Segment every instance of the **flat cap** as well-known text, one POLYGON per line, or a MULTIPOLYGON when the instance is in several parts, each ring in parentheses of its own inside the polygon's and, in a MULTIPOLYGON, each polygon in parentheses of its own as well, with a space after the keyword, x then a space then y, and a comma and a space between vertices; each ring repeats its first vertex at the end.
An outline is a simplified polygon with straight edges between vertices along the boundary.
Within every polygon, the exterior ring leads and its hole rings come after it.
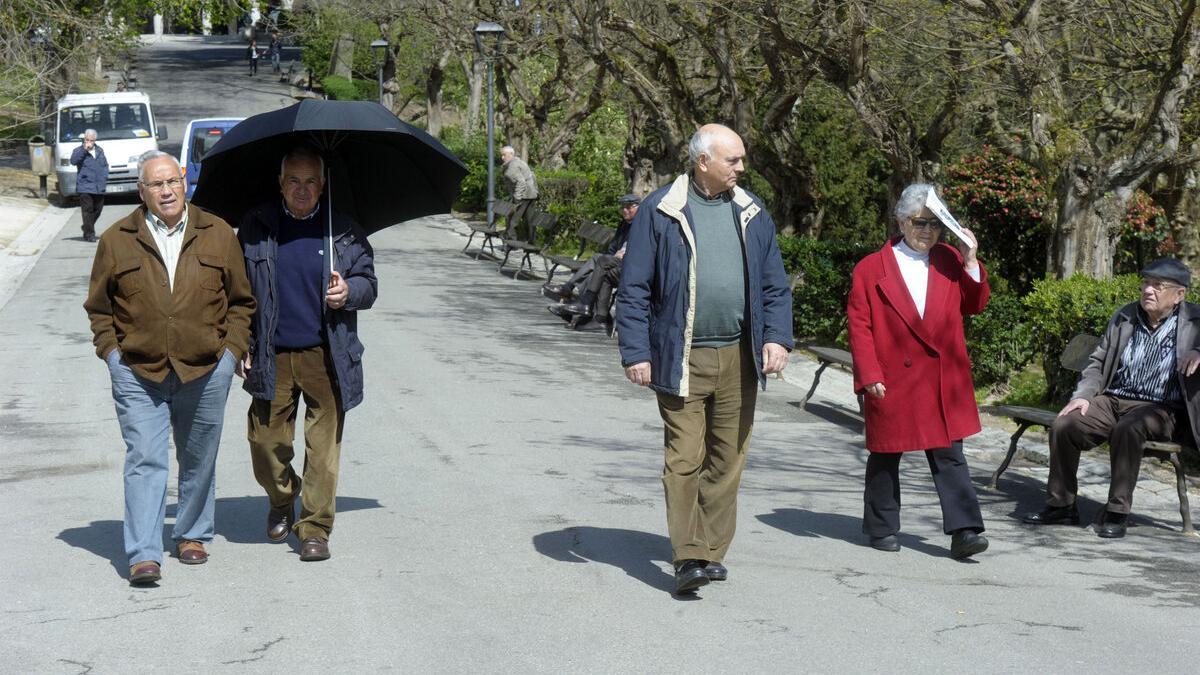
POLYGON ((1154 260, 1141 270, 1141 276, 1158 278, 1170 281, 1186 288, 1190 287, 1191 273, 1187 266, 1178 259, 1166 257, 1154 260))
POLYGON ((618 200, 618 205, 640 204, 641 199, 637 195, 631 193, 621 196, 618 200))

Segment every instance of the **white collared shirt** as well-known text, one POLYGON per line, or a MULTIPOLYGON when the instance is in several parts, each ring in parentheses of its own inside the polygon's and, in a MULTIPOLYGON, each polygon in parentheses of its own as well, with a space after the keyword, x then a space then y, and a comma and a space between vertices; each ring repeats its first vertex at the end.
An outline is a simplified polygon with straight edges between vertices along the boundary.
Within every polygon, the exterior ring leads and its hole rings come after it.
POLYGON ((188 218, 188 210, 185 204, 183 215, 179 223, 175 228, 171 229, 147 208, 145 221, 148 228, 163 260, 168 276, 170 287, 173 292, 173 283, 181 250, 188 218))
MULTIPOLYGON (((910 246, 901 238, 898 243, 893 246, 893 251, 903 279, 920 317, 923 318, 926 301, 929 273, 929 252, 919 253, 910 246)), ((976 282, 980 281, 981 277, 978 265, 964 271, 976 282)))

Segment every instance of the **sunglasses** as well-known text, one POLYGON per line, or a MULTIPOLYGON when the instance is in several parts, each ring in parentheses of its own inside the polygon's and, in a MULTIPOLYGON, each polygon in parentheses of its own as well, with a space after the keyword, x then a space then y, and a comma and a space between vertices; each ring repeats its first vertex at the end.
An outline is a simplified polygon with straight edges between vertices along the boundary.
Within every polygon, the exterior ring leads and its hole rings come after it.
POLYGON ((941 221, 935 218, 925 219, 927 218, 912 218, 910 221, 911 225, 914 229, 937 230, 941 229, 942 225, 941 221))

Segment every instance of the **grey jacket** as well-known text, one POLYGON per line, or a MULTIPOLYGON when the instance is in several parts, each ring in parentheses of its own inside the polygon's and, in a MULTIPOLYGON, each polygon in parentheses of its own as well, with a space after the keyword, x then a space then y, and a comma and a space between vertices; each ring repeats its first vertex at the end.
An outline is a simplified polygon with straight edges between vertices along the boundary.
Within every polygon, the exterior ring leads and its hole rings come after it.
MULTIPOLYGON (((1111 319, 1099 344, 1089 358, 1089 363, 1082 372, 1076 388, 1070 399, 1090 399, 1102 393, 1111 383, 1116 373, 1120 358, 1136 327, 1138 303, 1134 302, 1121 307, 1111 319)), ((1200 348, 1200 305, 1185 302, 1180 305, 1177 322, 1176 349, 1176 361, 1181 361, 1189 351, 1200 348)), ((1200 442, 1200 372, 1189 378, 1180 373, 1176 374, 1184 397, 1186 409, 1194 443, 1200 442)))
POLYGON ((518 157, 514 158, 505 164, 503 170, 503 178, 508 186, 514 200, 536 199, 539 195, 535 177, 526 162, 518 157))

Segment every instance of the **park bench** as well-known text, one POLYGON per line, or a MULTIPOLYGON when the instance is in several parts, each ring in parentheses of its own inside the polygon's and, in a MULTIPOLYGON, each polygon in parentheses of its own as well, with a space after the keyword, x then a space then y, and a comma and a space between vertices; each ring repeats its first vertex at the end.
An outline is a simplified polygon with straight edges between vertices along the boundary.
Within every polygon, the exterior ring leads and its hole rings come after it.
POLYGON ((548 282, 552 281, 555 272, 558 267, 564 267, 573 273, 577 271, 586 263, 590 256, 584 257, 586 250, 601 251, 610 242, 615 234, 615 230, 595 221, 580 226, 577 233, 579 240, 579 249, 573 256, 561 255, 548 255, 543 258, 546 268, 548 282))
MULTIPOLYGON (((817 358, 819 365, 815 373, 811 387, 800 402, 799 407, 803 409, 818 387, 822 374, 829 365, 837 365, 852 370, 853 364, 852 355, 847 351, 839 348, 807 345, 803 348, 817 358)), ((860 416, 863 411, 863 396, 858 394, 857 399, 860 416)))
POLYGON ((499 217, 508 217, 514 209, 514 204, 504 200, 496 200, 493 205, 494 216, 493 223, 468 223, 471 233, 465 246, 463 252, 467 251, 476 233, 485 235, 475 256, 475 260, 481 256, 486 246, 491 254, 495 255, 493 240, 500 239, 505 229, 496 226, 499 217))
POLYGON ((536 253, 540 255, 547 251, 554 241, 559 225, 557 216, 541 211, 531 210, 526 215, 531 235, 529 241, 517 239, 502 239, 505 250, 505 254, 498 269, 503 270, 511 254, 515 251, 523 252, 523 256, 514 275, 514 279, 520 276, 528 263, 528 276, 534 276, 531 256, 536 253), (543 240, 543 244, 536 243, 539 238, 543 240))
MULTIPOLYGON (((1016 453, 1019 439, 1030 426, 1039 426, 1048 429, 1057 416, 1056 412, 1033 407, 1000 405, 984 407, 983 411, 997 416, 1008 417, 1018 424, 1018 429, 1011 435, 1009 447, 1006 456, 993 475, 988 488, 996 489, 1000 477, 1009 466, 1016 453)), ((1143 444, 1144 455, 1168 461, 1175 470, 1183 534, 1194 534, 1187 491, 1186 475, 1179 456, 1186 446, 1171 442, 1148 441, 1143 444)), ((1060 356, 1060 365, 1067 370, 1080 373, 1088 365, 1089 357, 1101 340, 1093 335, 1076 335, 1068 344, 1060 356)), ((1103 517, 1104 510, 1100 510, 1097 522, 1103 517)))

